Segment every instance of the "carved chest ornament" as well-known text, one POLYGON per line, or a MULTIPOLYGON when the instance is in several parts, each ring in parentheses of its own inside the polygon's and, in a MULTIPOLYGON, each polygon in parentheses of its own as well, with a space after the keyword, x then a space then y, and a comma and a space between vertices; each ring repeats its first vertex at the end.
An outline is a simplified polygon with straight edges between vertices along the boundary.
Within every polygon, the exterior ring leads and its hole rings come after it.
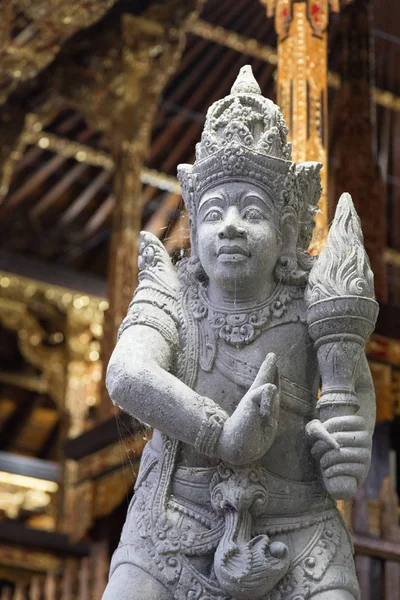
POLYGON ((200 283, 193 287, 193 291, 190 297, 190 308, 195 319, 199 321, 206 319, 211 328, 215 333, 217 338, 232 346, 241 347, 251 343, 257 338, 269 327, 278 323, 288 312, 293 300, 302 298, 302 288, 288 286, 281 284, 277 286, 271 296, 262 303, 251 308, 245 308, 235 307, 230 310, 221 308, 212 303, 208 297, 206 285, 200 283))

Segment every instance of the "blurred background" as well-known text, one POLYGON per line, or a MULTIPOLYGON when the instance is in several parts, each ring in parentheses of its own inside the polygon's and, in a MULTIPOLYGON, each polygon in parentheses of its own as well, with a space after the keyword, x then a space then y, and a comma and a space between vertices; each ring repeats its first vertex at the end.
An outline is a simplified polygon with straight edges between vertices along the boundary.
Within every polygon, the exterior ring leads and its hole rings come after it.
POLYGON ((323 195, 310 253, 320 252, 340 193, 350 191, 362 222, 366 245, 374 272, 380 311, 377 328, 368 344, 368 355, 377 393, 377 422, 371 471, 353 507, 341 507, 352 528, 363 600, 400 599, 400 553, 398 493, 400 460, 400 8, 397 0, 100 0, 1 0, 0 9, 0 600, 100 600, 105 586, 111 553, 118 543, 145 441, 152 434, 126 415, 115 411, 104 387, 104 371, 137 281, 137 241, 140 228, 157 234, 176 261, 188 248, 187 217, 182 205, 175 169, 180 162, 192 162, 209 104, 228 94, 241 66, 250 63, 264 95, 278 102, 285 115, 296 161, 319 160, 323 163, 323 195))

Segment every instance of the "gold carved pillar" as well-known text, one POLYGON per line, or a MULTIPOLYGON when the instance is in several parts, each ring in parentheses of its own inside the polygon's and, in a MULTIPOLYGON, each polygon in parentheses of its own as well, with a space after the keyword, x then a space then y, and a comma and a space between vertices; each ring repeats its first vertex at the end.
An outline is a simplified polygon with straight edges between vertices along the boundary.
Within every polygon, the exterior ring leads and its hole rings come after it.
MULTIPOLYGON (((123 15, 122 36, 123 41, 122 58, 123 101, 117 132, 108 132, 116 167, 115 186, 116 205, 109 263, 109 309, 106 314, 102 358, 106 367, 116 340, 117 330, 126 312, 137 282, 138 237, 141 225, 141 197, 142 187, 140 175, 150 147, 152 126, 161 93, 171 75, 177 67, 184 47, 186 27, 188 20, 196 16, 196 8, 202 3, 197 1, 186 2, 174 0, 167 3, 153 6, 141 17, 123 15)), ((104 416, 111 412, 111 404, 106 393, 101 408, 104 416)))
MULTIPOLYGON (((65 436, 71 438, 78 436, 90 427, 90 412, 92 407, 96 407, 99 403, 102 374, 102 367, 100 359, 100 341, 102 334, 103 311, 87 296, 77 297, 67 315, 67 342, 68 360, 66 366, 65 409, 68 416, 68 428, 65 436)), ((107 304, 103 299, 100 304, 107 304)))
POLYGON ((340 0, 260 0, 266 5, 268 17, 275 14, 275 25, 278 37, 278 63, 277 102, 282 110, 289 129, 289 138, 293 144, 293 160, 297 162, 308 161, 319 161, 323 163, 321 174, 323 192, 319 205, 320 211, 315 218, 315 227, 310 249, 311 253, 318 254, 325 243, 328 227, 327 183, 328 167, 327 154, 328 132, 327 109, 327 30, 330 8, 337 12, 340 8, 340 0))

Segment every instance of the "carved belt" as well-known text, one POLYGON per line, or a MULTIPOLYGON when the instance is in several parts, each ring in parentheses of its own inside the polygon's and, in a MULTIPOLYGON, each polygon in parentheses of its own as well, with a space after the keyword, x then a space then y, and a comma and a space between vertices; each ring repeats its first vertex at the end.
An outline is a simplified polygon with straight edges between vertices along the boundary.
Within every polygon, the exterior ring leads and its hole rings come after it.
MULTIPOLYGON (((300 482, 284 478, 268 471, 261 467, 257 467, 262 470, 268 491, 268 507, 266 511, 267 516, 258 518, 257 523, 261 519, 266 522, 272 517, 286 517, 286 522, 290 521, 287 517, 292 517, 295 526, 301 514, 318 513, 334 507, 333 501, 326 493, 319 482, 300 482)), ((218 467, 202 468, 196 468, 180 466, 175 469, 172 479, 172 494, 178 502, 185 505, 189 503, 207 510, 212 513, 210 494, 210 484, 218 467)), ((294 525, 291 529, 296 529, 294 525)))

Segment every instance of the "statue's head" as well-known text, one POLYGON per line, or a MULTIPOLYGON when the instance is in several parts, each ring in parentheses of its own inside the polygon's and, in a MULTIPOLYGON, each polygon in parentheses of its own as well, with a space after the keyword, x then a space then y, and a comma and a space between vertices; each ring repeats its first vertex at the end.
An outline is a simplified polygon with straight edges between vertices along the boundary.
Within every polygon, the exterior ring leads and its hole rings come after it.
POLYGON ((291 160, 291 146, 287 141, 287 128, 280 109, 271 101, 263 97, 250 66, 242 68, 228 96, 216 102, 209 108, 201 140, 196 147, 196 159, 194 165, 181 164, 178 168, 178 176, 181 184, 183 197, 189 214, 190 231, 193 263, 197 262, 208 278, 213 278, 224 285, 233 279, 237 284, 247 285, 252 280, 268 277, 294 284, 305 283, 310 265, 307 250, 312 234, 313 218, 321 191, 319 173, 320 163, 306 163, 296 166, 291 160))

